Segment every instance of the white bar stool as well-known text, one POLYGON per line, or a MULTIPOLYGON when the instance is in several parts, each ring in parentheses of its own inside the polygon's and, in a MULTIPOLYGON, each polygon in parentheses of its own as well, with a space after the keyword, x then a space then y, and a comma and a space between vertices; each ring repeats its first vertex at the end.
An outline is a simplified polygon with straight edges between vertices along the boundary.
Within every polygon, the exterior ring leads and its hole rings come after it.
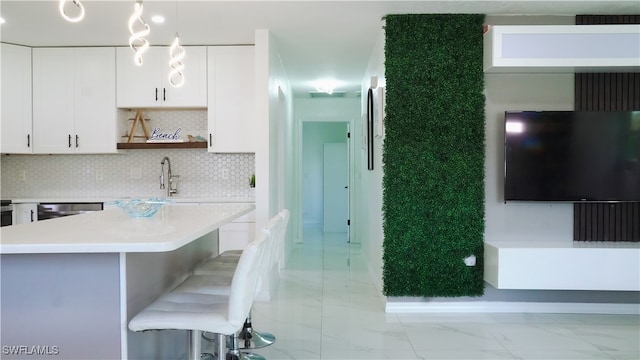
POLYGON ((237 336, 250 312, 258 288, 259 278, 264 261, 268 261, 267 254, 267 236, 262 234, 244 249, 232 277, 228 295, 215 295, 179 292, 171 292, 161 296, 130 320, 129 329, 133 331, 164 330, 169 329, 188 330, 190 334, 189 360, 199 360, 201 356, 201 338, 202 332, 215 333, 218 341, 218 359, 222 360, 225 352, 226 345, 225 336, 231 336, 231 347, 226 355, 226 360, 236 360, 247 359, 264 360, 260 355, 242 353, 237 346, 237 336))
MULTIPOLYGON (((194 270, 194 274, 174 290, 176 292, 199 293, 214 295, 226 295, 229 291, 230 278, 228 268, 235 258, 236 250, 232 250, 209 260, 194 270)), ((289 214, 288 210, 284 209, 270 220, 263 229, 269 240, 267 255, 261 271, 263 277, 268 276, 277 262, 279 253, 283 245, 289 214)), ((250 312, 239 335, 240 349, 255 349, 265 347, 274 343, 276 339, 274 335, 269 333, 256 331, 253 327, 250 312)))

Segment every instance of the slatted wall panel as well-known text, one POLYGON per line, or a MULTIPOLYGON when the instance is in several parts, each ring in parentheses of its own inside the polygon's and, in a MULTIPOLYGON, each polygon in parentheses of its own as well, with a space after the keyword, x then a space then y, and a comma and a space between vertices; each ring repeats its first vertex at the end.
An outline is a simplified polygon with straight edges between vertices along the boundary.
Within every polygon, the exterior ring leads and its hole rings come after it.
POLYGON ((624 202, 620 203, 574 203, 574 234, 582 234, 583 239, 574 239, 581 241, 640 241, 640 202, 624 202))
MULTIPOLYGON (((640 241, 640 201, 627 203, 574 203, 574 241, 640 241)), ((575 73, 575 110, 590 111, 617 111, 640 110, 640 73, 575 73)), ((576 17, 576 25, 619 24, 640 24, 640 15, 580 15, 576 17)))

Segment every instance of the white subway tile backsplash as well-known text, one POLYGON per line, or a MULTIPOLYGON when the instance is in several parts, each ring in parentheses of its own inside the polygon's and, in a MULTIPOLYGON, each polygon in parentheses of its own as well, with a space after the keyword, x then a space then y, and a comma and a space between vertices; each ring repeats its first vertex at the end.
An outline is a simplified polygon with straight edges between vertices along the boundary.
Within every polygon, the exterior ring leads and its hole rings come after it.
MULTIPOLYGON (((161 171, 161 160, 165 155, 170 157, 173 174, 181 176, 177 179, 178 195, 189 197, 225 197, 244 198, 253 196, 249 183, 249 178, 255 171, 255 154, 212 154, 203 149, 169 149, 167 150, 128 150, 125 154, 103 155, 2 155, 0 162, 0 192, 2 198, 73 197, 141 197, 166 196, 166 190, 159 189, 159 178, 161 171)), ((145 117, 151 118, 150 128, 159 127, 164 130, 174 130, 178 127, 192 131, 199 130, 206 134, 206 110, 169 111, 160 110, 145 112, 145 117)))

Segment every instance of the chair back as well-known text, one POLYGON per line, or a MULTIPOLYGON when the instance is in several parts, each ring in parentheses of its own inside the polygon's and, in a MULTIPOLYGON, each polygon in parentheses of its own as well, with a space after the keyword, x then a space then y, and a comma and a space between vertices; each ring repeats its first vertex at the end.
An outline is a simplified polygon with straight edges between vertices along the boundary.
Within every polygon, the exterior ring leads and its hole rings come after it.
POLYGON ((232 324, 236 325, 240 328, 249 314, 257 291, 259 278, 263 263, 265 259, 268 242, 268 236, 264 234, 259 234, 257 238, 246 246, 243 250, 232 279, 230 291, 229 302, 228 321, 232 324))
POLYGON ((275 256, 275 261, 278 265, 278 269, 284 268, 284 261, 285 247, 286 235, 290 214, 290 212, 286 209, 284 209, 278 214, 282 217, 282 221, 280 227, 280 231, 278 235, 278 239, 276 240, 277 244, 277 250, 275 256))
POLYGON ((289 217, 289 211, 286 209, 282 209, 277 215, 273 217, 263 229, 263 232, 273 237, 273 245, 271 254, 269 254, 269 269, 272 269, 274 264, 278 264, 278 270, 283 266, 282 262, 284 261, 284 246, 285 240, 289 217))

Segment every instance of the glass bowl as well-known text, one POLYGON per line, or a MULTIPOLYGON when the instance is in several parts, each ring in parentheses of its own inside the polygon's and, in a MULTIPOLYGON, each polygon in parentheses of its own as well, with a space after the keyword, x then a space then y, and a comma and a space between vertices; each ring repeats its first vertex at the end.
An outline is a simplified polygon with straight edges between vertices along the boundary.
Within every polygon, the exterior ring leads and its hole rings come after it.
POLYGON ((118 200, 113 203, 122 209, 132 218, 149 218, 156 214, 159 209, 164 205, 173 202, 165 199, 155 198, 149 199, 138 199, 118 200))

